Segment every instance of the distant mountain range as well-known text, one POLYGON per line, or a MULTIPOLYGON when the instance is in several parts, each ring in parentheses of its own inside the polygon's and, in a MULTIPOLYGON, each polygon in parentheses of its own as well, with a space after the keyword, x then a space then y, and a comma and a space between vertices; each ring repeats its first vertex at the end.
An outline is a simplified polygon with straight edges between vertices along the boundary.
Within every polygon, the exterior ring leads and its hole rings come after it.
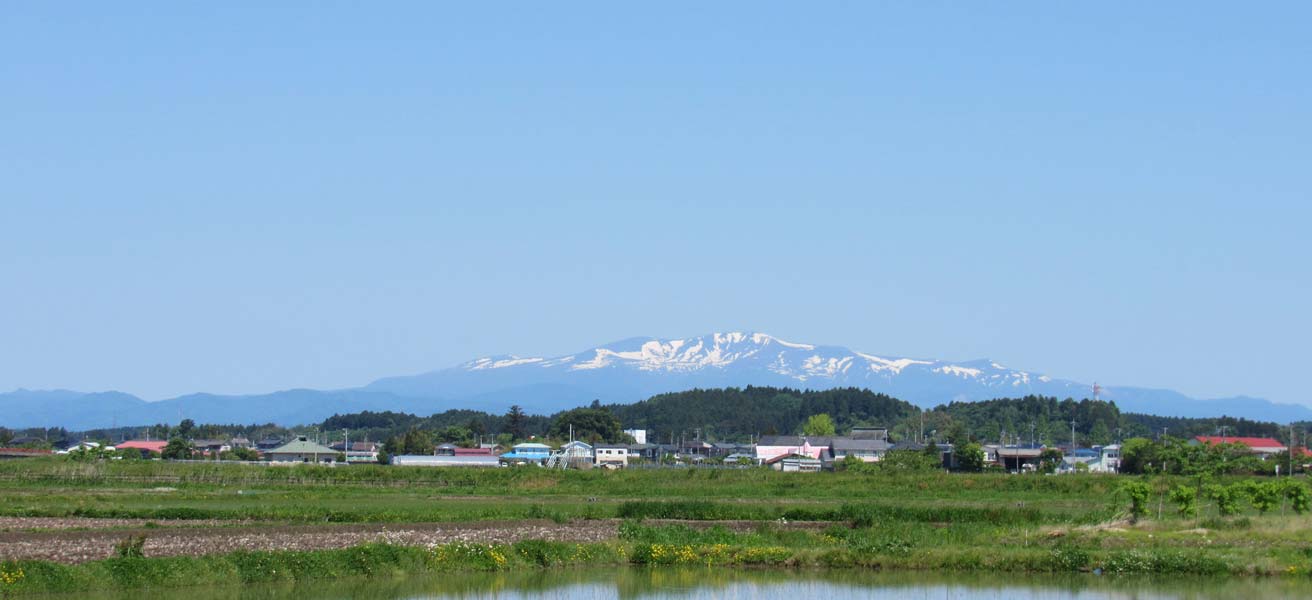
MULTIPOLYGON (((763 333, 732 332, 681 339, 632 338, 570 355, 554 357, 492 356, 420 375, 384 378, 357 389, 325 391, 298 389, 259 395, 222 396, 194 394, 152 403, 120 392, 18 391, 0 395, 0 425, 12 428, 56 426, 77 430, 115 426, 175 423, 186 417, 201 423, 274 423, 289 425, 318 422, 335 413, 389 410, 427 415, 456 407, 500 412, 517 403, 530 412, 551 413, 600 399, 604 403, 629 403, 660 393, 690 389, 753 385, 821 389, 840 387, 868 388, 927 407, 954 401, 971 401, 1034 394, 1085 399, 1093 393, 1090 385, 1009 368, 988 359, 961 362, 877 356, 840 347, 789 342, 763 333)), ((1200 400, 1169 390, 1109 386, 1102 389, 1101 398, 1115 401, 1123 411, 1185 417, 1211 417, 1224 415, 1279 422, 1312 420, 1312 408, 1244 397, 1200 400)))

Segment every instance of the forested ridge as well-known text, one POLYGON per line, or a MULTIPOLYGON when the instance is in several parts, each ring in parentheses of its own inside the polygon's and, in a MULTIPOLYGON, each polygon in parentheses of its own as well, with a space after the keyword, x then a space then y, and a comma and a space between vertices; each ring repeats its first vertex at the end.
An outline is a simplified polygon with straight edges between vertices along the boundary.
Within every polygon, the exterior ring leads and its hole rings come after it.
MULTIPOLYGON (((857 388, 818 390, 749 386, 742 388, 697 389, 657 395, 633 404, 592 405, 550 415, 532 415, 517 411, 499 414, 467 409, 451 410, 426 416, 387 411, 335 415, 320 423, 291 428, 266 425, 165 424, 84 432, 0 430, 0 445, 21 435, 58 439, 102 439, 111 441, 146 435, 158 440, 171 437, 216 438, 243 436, 253 439, 312 433, 323 439, 341 439, 349 431, 350 440, 382 441, 414 431, 428 432, 434 440, 468 444, 495 439, 502 442, 555 435, 568 430, 566 420, 584 420, 602 424, 591 411, 601 410, 613 415, 624 429, 646 429, 651 442, 691 439, 744 442, 761 435, 798 433, 811 416, 827 414, 840 434, 859 426, 888 427, 894 440, 919 440, 1067 444, 1074 435, 1078 445, 1105 444, 1136 437, 1215 435, 1223 429, 1227 435, 1288 439, 1290 428, 1273 423, 1226 417, 1203 419, 1122 413, 1113 401, 1030 396, 973 402, 951 402, 926 410, 887 395, 857 388)), ((617 441, 608 423, 598 435, 604 441, 617 441)))

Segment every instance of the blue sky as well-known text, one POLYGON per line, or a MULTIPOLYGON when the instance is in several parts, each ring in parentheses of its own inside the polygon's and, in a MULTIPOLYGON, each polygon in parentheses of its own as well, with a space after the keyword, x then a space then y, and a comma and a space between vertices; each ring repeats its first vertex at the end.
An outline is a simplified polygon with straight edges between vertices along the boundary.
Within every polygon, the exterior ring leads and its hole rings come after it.
POLYGON ((224 393, 355 386, 379 377, 430 370, 489 353, 563 354, 634 335, 678 337, 739 328, 889 355, 993 360, 1063 378, 1176 389, 1202 398, 1244 394, 1306 403, 1312 247, 1304 235, 1312 214, 1312 44, 1307 3, 1102 5, 885 3, 666 3, 643 8, 602 3, 459 6, 419 3, 316 3, 8 4, 0 21, 0 388, 118 389, 154 399, 200 390, 224 393))

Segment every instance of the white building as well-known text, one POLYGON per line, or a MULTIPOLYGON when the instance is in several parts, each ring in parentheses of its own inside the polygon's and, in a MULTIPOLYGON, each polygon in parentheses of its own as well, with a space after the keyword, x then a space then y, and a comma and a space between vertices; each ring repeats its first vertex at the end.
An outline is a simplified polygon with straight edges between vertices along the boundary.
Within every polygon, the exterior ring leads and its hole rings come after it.
POLYGON ((1098 448, 1099 454, 1098 459, 1087 463, 1090 472, 1107 473, 1118 473, 1121 459, 1120 454, 1121 447, 1118 443, 1098 448))
POLYGON ((613 469, 624 468, 628 466, 629 452, 627 446, 602 444, 595 447, 594 452, 595 463, 597 467, 613 469))
POLYGON ((643 429, 627 429, 622 431, 633 438, 636 444, 647 444, 647 430, 643 429))

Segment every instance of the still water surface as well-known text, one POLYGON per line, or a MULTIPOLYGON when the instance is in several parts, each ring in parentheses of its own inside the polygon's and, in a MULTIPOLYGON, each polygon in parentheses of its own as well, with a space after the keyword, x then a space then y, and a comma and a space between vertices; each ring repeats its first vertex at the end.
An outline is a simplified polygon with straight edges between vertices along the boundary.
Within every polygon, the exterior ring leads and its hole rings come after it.
POLYGON ((904 600, 952 599, 957 600, 1142 600, 1239 598, 1245 600, 1312 598, 1312 582, 1307 579, 1105 577, 1101 576, 966 575, 922 573, 883 573, 860 571, 784 571, 662 568, 658 569, 571 570, 567 571, 429 576, 418 578, 331 581, 297 585, 258 585, 162 590, 116 594, 79 594, 78 600, 158 599, 163 600, 340 600, 496 599, 501 600, 630 599, 657 600, 695 598, 727 600, 783 599, 853 600, 857 599, 904 600))

